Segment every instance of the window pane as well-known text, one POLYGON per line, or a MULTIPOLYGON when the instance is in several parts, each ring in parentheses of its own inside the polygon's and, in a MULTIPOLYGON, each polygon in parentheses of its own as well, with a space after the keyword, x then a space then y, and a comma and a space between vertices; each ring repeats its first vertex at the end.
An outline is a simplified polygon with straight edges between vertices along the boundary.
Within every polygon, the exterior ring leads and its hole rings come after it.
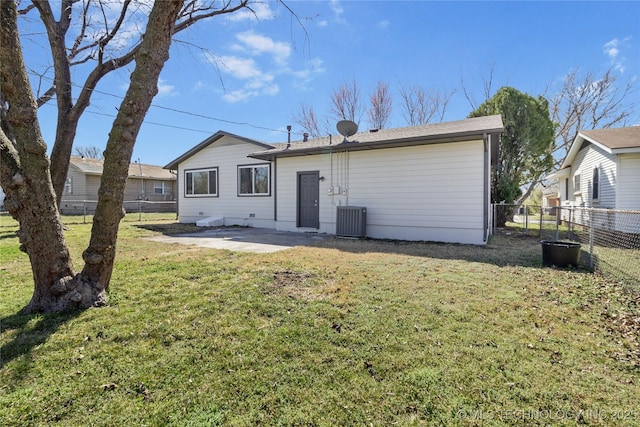
POLYGON ((239 168, 240 178, 240 194, 253 194, 252 187, 253 189, 252 182, 252 168, 239 168))
POLYGON ((157 194, 164 194, 164 182, 160 181, 155 181, 154 184, 154 193, 157 194))
POLYGON ((599 172, 598 168, 594 168, 593 173, 593 193, 592 198, 594 199, 598 199, 599 197, 599 172))
POLYGON ((191 195, 193 194, 193 174, 189 172, 187 172, 185 181, 186 183, 186 194, 191 195))
POLYGON ((217 193, 217 172, 216 170, 212 170, 210 171, 209 172, 209 194, 216 195, 217 193))
POLYGON ((269 184, 268 167, 258 167, 254 169, 255 177, 255 193, 262 194, 267 194, 269 191, 269 184))
POLYGON ((193 186, 194 194, 208 194, 208 173, 203 171, 193 172, 193 186))

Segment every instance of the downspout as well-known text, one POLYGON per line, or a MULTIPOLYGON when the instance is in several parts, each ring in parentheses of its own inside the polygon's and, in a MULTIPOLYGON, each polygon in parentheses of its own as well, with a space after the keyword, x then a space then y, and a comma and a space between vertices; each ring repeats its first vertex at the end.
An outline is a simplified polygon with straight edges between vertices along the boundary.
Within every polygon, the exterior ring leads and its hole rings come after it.
POLYGON ((490 182, 491 178, 490 173, 491 140, 491 134, 484 133, 483 137, 484 157, 484 167, 483 202, 483 223, 484 227, 483 236, 483 241, 487 243, 490 227, 489 220, 490 198, 489 200, 490 182))
POLYGON ((175 191, 173 192, 175 200, 176 200, 176 220, 179 220, 179 198, 180 200, 179 193, 180 189, 179 182, 179 166, 178 164, 178 168, 176 171, 176 178, 175 191))
MULTIPOLYGON (((274 212, 273 219, 274 217, 274 222, 277 223, 277 184, 276 186, 277 178, 277 157, 274 157, 273 162, 273 179, 272 186, 273 196, 274 208, 274 212)), ((277 230, 277 224, 274 224, 274 225, 277 230)))

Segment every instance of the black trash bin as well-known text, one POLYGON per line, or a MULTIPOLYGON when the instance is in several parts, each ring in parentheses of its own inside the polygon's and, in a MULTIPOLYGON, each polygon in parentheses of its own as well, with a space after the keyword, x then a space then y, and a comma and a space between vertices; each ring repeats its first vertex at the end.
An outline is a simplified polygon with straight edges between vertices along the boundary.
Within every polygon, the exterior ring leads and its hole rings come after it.
POLYGON ((579 263, 581 244, 576 242, 556 241, 541 241, 542 246, 543 264, 545 266, 568 267, 568 266, 579 267, 579 263))

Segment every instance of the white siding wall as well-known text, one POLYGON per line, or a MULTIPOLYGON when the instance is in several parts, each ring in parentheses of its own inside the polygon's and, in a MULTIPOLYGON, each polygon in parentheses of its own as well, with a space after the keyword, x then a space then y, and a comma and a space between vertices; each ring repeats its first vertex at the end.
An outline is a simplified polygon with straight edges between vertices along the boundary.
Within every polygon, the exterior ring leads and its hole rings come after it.
POLYGON ((277 197, 277 229, 283 231, 317 231, 322 233, 335 234, 335 215, 336 207, 340 201, 327 195, 331 182, 331 154, 322 154, 299 157, 279 158, 276 163, 278 192, 277 197), (297 217, 297 173, 305 171, 319 171, 320 176, 326 179, 319 183, 319 213, 320 229, 301 229, 296 227, 297 217))
POLYGON ((297 231, 296 226, 296 172, 318 170, 325 180, 320 182, 320 232, 335 233, 336 208, 340 205, 362 206, 367 208, 367 237, 412 240, 425 240, 482 244, 484 240, 483 210, 484 170, 484 157, 483 140, 467 142, 452 143, 344 153, 327 154, 279 159, 277 164, 278 186, 278 230, 297 231), (329 195, 330 187, 346 190, 344 195, 329 195))
POLYGON ((616 208, 624 210, 640 210, 640 154, 619 154, 618 181, 618 191, 616 208))
POLYGON ((178 177, 179 215, 179 221, 183 223, 193 223, 201 219, 212 217, 224 217, 224 225, 239 225, 259 227, 275 228, 273 198, 274 185, 273 180, 273 168, 271 172, 271 196, 238 196, 237 179, 237 165, 264 164, 264 161, 248 158, 248 154, 261 150, 261 147, 231 137, 225 136, 189 158, 179 164, 178 177), (185 170, 218 167, 218 197, 185 197, 185 170))
POLYGON ((616 179, 616 167, 615 156, 606 152, 600 148, 592 144, 587 144, 579 152, 576 156, 571 169, 569 197, 572 205, 599 208, 615 208, 616 194, 615 195, 616 179), (600 167, 600 195, 597 201, 592 201, 593 173, 594 167, 600 167), (574 193, 573 182, 574 176, 580 173, 580 181, 581 189, 580 193, 574 193))

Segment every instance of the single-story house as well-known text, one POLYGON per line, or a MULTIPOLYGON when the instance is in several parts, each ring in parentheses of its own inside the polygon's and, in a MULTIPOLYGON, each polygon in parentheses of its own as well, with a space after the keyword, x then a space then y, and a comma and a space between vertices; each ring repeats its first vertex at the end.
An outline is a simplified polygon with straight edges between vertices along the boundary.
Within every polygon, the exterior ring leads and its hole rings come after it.
POLYGON ((602 129, 598 130, 579 131, 571 146, 567 155, 559 170, 551 176, 559 180, 561 205, 625 210, 640 210, 640 126, 602 129))
POLYGON ((503 126, 500 115, 442 123, 357 133, 346 138, 340 135, 276 144, 267 144, 222 131, 217 132, 164 167, 177 172, 178 216, 181 223, 194 223, 208 219, 211 224, 238 225, 267 228, 283 231, 310 232, 389 239, 453 242, 476 244, 486 243, 490 229, 490 176, 503 126))
MULTIPOLYGON (((143 164, 136 162, 130 164, 128 176, 125 189, 124 206, 127 211, 135 211, 141 209, 147 212, 175 212, 176 180, 175 174, 159 166, 143 164)), ((61 200, 60 211, 64 214, 77 214, 95 211, 103 168, 103 160, 76 156, 71 156, 65 187, 61 200)))
POLYGON ((621 210, 640 210, 640 125, 632 127, 579 131, 571 146, 569 151, 559 170, 550 176, 559 181, 561 203, 561 207, 580 207, 621 210))

